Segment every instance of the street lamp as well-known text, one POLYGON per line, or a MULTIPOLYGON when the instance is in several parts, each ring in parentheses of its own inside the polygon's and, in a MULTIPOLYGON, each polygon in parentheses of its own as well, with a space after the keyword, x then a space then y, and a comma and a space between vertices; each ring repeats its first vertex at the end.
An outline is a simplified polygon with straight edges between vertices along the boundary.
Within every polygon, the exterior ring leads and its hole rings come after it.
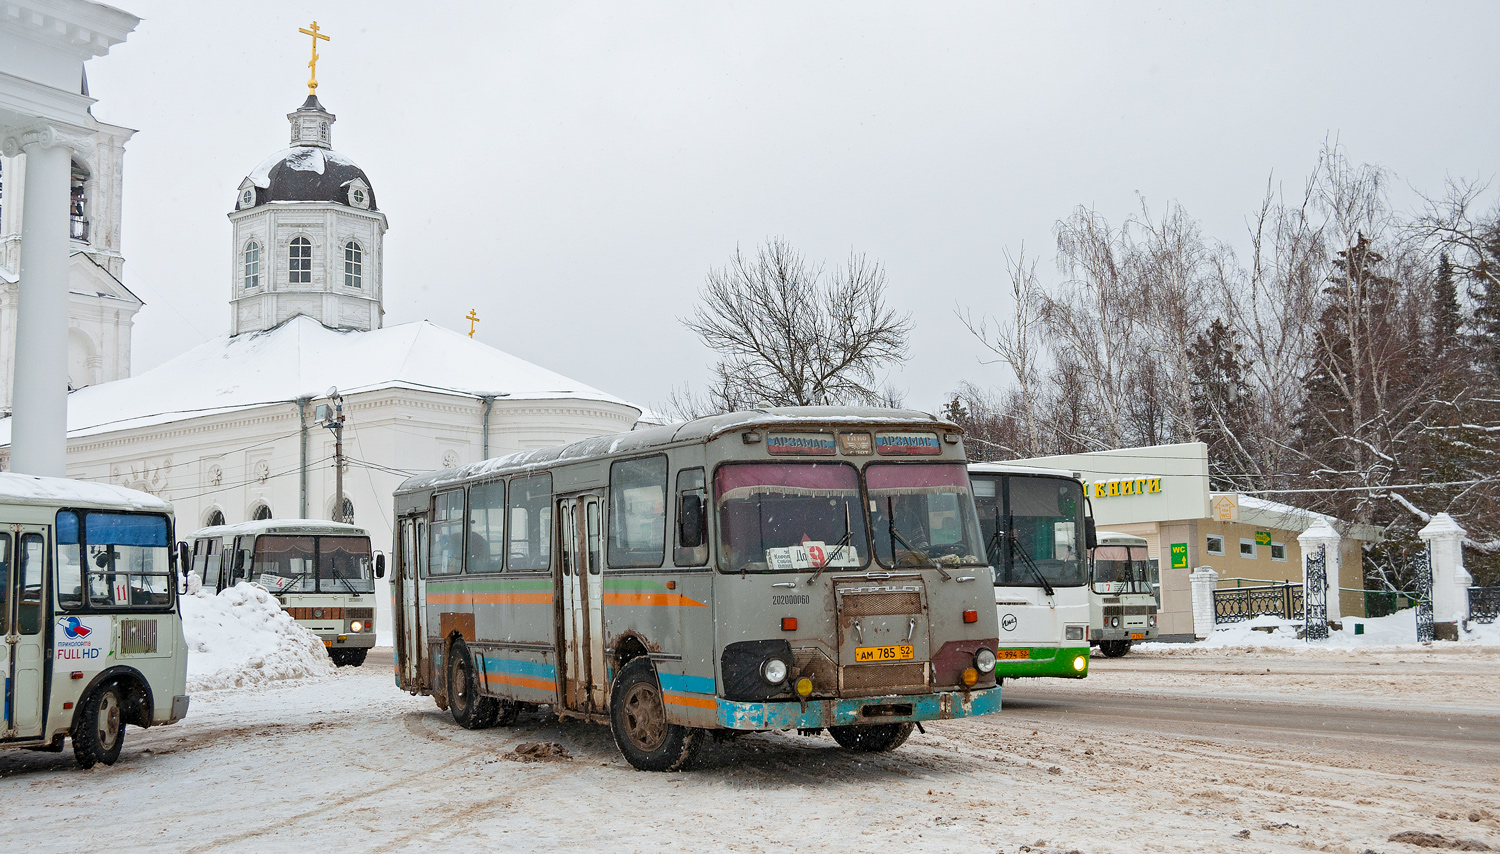
POLYGON ((325 428, 333 431, 335 444, 334 458, 335 466, 335 491, 334 520, 347 523, 353 521, 346 517, 344 507, 342 433, 345 417, 342 410, 343 399, 336 387, 330 387, 324 395, 332 401, 332 405, 324 404, 318 405, 315 410, 315 419, 325 428))

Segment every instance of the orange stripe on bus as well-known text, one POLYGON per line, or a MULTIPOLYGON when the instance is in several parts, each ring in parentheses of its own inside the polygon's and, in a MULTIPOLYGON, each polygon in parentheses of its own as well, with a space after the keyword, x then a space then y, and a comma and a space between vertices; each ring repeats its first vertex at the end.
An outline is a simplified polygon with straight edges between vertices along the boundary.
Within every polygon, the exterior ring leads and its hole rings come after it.
POLYGON ((532 688, 552 692, 556 690, 555 682, 550 681, 503 674, 486 674, 486 682, 492 684, 504 684, 519 687, 532 688))
POLYGON ((702 697, 681 695, 663 692, 663 703, 670 705, 685 706, 713 710, 717 709, 716 699, 702 697))
POLYGON ((631 593, 609 592, 605 591, 602 596, 602 602, 606 605, 665 606, 696 607, 706 607, 706 604, 678 594, 652 593, 631 593))
POLYGON ((536 593, 490 594, 452 594, 428 595, 428 604, 457 605, 488 604, 551 604, 553 600, 550 592, 536 593))

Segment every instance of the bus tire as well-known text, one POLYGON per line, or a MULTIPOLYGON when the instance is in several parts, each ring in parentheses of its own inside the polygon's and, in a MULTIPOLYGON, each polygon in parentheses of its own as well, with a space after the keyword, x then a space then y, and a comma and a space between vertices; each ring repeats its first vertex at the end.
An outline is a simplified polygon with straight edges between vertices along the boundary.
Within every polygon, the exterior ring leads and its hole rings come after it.
POLYGON ((914 723, 839 726, 829 727, 829 732, 838 744, 845 749, 858 752, 885 752, 893 750, 904 744, 914 730, 914 723))
POLYGON ((611 692, 610 717, 612 734, 621 752, 633 767, 646 771, 677 771, 686 768, 692 761, 703 741, 703 730, 674 724, 667 720, 658 679, 649 658, 643 656, 631 660, 621 669, 611 692))
POLYGON ((119 689, 113 682, 96 686, 81 702, 70 733, 72 739, 75 759, 81 769, 89 769, 100 762, 111 766, 117 760, 123 744, 125 723, 122 697, 119 689))
POLYGON ((498 703, 495 698, 480 696, 471 657, 464 642, 460 639, 454 643, 450 652, 448 666, 448 691, 449 707, 455 722, 464 728, 474 730, 486 728, 494 725, 498 711, 498 703))
POLYGON ((1132 643, 1130 640, 1106 640, 1099 642, 1099 648, 1104 655, 1109 658, 1119 658, 1125 656, 1130 650, 1132 643))
POLYGON ((343 650, 342 662, 336 659, 335 663, 340 666, 348 666, 357 667, 362 666, 367 657, 368 649, 361 648, 343 650))

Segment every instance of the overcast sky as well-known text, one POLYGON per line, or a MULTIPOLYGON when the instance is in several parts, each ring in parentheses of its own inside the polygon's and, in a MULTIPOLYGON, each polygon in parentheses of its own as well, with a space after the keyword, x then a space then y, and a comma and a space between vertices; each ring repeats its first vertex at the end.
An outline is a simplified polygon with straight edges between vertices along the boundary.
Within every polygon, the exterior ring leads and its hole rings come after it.
POLYGON ((936 409, 959 382, 1006 383, 954 317, 954 307, 1008 313, 998 257, 1025 244, 1054 278, 1052 224, 1083 204, 1118 222, 1140 205, 1180 201, 1212 236, 1238 243, 1271 175, 1293 191, 1312 168, 1324 139, 1338 138, 1354 160, 1385 165, 1404 187, 1437 191, 1447 176, 1491 179, 1500 166, 1499 3, 1061 4, 597 3, 186 2, 111 0, 145 19, 125 43, 88 65, 96 117, 140 130, 126 150, 124 281, 148 303, 136 319, 134 370, 139 373, 227 328, 231 249, 227 215, 242 177, 289 141, 285 116, 306 98, 308 39, 296 31, 315 19, 333 41, 321 44, 318 97, 337 117, 333 146, 367 170, 386 216, 386 325, 421 319, 467 331, 466 312, 479 310, 479 340, 643 405, 658 404, 685 382, 701 390, 712 355, 675 319, 690 314, 707 270, 775 234, 816 258, 838 263, 854 249, 886 264, 890 302, 915 318, 911 360, 889 377, 913 407, 936 409))

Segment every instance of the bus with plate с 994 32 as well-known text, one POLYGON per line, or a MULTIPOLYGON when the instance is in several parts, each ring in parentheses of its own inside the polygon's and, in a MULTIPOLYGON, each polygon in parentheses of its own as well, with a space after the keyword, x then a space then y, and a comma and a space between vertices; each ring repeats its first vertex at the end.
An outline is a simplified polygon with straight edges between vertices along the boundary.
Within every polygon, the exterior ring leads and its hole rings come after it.
POLYGON ((1158 637, 1159 585, 1158 564, 1148 557, 1148 541, 1141 537, 1117 532, 1099 532, 1091 557, 1090 614, 1090 639, 1108 657, 1124 657, 1135 642, 1149 640, 1158 637))
POLYGON ((204 528, 192 534, 192 570, 209 590, 220 591, 241 581, 250 581, 268 590, 295 621, 320 637, 336 666, 360 666, 375 643, 374 580, 384 577, 384 555, 373 555, 368 531, 350 524, 310 519, 271 519, 204 528))
POLYGON ((0 472, 0 616, 6 685, 0 729, 0 746, 60 752, 69 737, 80 768, 114 764, 121 751, 126 724, 147 727, 177 722, 187 714, 186 673, 187 651, 177 597, 179 556, 173 549, 173 515, 170 505, 149 494, 110 485, 0 472))
POLYGON ((1087 550, 1094 532, 1082 483, 1072 472, 988 463, 973 463, 968 468, 989 560, 995 569, 994 603, 998 613, 1000 636, 996 668, 997 678, 1040 677, 1085 678, 1088 672, 1089 589, 1087 585, 1087 550))
POLYGON ((550 705, 559 715, 609 724, 622 754, 638 769, 664 771, 687 767, 706 733, 825 729, 846 750, 883 751, 899 747, 917 722, 998 712, 1001 693, 995 682, 996 610, 968 481, 960 429, 922 412, 837 407, 798 407, 732 413, 522 453, 412 478, 395 490, 397 541, 392 573, 398 686, 433 698, 468 729, 511 722, 524 707, 550 705))

